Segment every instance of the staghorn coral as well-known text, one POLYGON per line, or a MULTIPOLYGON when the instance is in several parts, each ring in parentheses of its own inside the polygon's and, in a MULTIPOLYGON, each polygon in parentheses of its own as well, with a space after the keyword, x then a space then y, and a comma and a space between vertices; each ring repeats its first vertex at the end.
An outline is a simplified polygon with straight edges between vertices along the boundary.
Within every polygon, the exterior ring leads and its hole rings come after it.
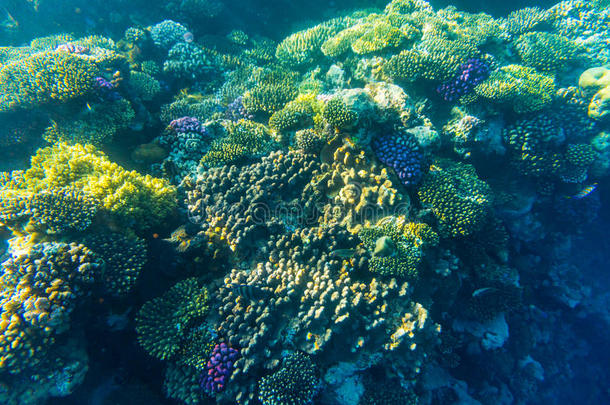
POLYGON ((85 193, 99 201, 99 207, 113 215, 125 226, 141 230, 160 225, 163 220, 173 213, 176 205, 175 199, 176 191, 167 181, 140 174, 134 171, 128 171, 114 163, 110 162, 106 156, 91 145, 70 145, 60 143, 53 146, 41 149, 32 157, 31 166, 24 174, 24 181, 19 191, 37 193, 47 189, 66 187, 72 187, 85 193))
POLYGON ((60 233, 68 231, 84 231, 90 226, 98 210, 98 201, 89 195, 77 189, 67 187, 62 188, 46 190, 34 194, 30 199, 28 208, 32 213, 32 221, 38 225, 46 228, 50 231, 56 233, 60 233))
POLYGON ((351 24, 353 19, 349 17, 340 17, 328 21, 311 28, 297 32, 287 37, 277 46, 276 53, 276 58, 281 62, 290 66, 300 66, 313 63, 321 54, 320 47, 326 40, 351 24))
POLYGON ((96 281, 101 284, 103 292, 115 296, 124 296, 132 290, 138 278, 140 271, 146 262, 147 258, 147 252, 144 240, 135 236, 129 236, 118 233, 102 232, 104 233, 96 233, 86 236, 83 240, 83 244, 96 254, 103 262, 103 267, 96 277, 96 281))
POLYGON ((296 352, 286 357, 283 361, 282 367, 274 373, 261 379, 259 385, 259 393, 258 397, 263 405, 281 405, 285 404, 298 405, 304 405, 312 403, 313 399, 316 395, 319 389, 319 379, 316 368, 310 357, 300 352, 296 352))
POLYGON ((538 7, 527 7, 522 9, 511 12, 502 22, 502 28, 512 35, 519 35, 529 31, 533 31, 550 26, 552 21, 552 17, 549 12, 538 7))
POLYGON ((497 70, 493 71, 487 79, 475 87, 475 92, 477 96, 494 102, 509 105, 516 113, 523 113, 537 111, 543 108, 551 102, 555 92, 555 84, 554 77, 536 73, 533 68, 526 67, 519 65, 507 65, 497 70))
POLYGON ((337 129, 348 129, 358 121, 358 114, 347 106, 345 102, 339 97, 332 97, 325 105, 322 112, 323 118, 331 125, 337 129))
POLYGON ((138 341, 148 354, 162 360, 169 359, 175 356, 179 351, 182 339, 191 327, 199 320, 204 317, 208 309, 208 295, 206 287, 201 287, 195 278, 188 278, 177 283, 161 296, 146 302, 139 311, 136 318, 136 331, 138 335, 138 341))
POLYGON ((242 101, 245 108, 251 114, 271 114, 283 108, 287 102, 296 97, 297 93, 295 82, 296 76, 292 73, 278 68, 273 70, 266 70, 255 73, 254 82, 254 86, 244 93, 242 101))
POLYGON ((167 368, 165 373, 165 377, 163 385, 164 391, 167 397, 181 402, 187 405, 199 405, 204 399, 204 392, 201 388, 199 383, 200 377, 200 372, 194 368, 170 363, 167 368))
POLYGON ((163 65, 163 71, 171 76, 178 78, 197 79, 214 70, 213 62, 210 56, 204 50, 204 49, 193 43, 179 42, 172 46, 168 53, 168 56, 163 65))
POLYGON ((63 142, 72 143, 90 144, 98 146, 105 144, 113 140, 115 134, 124 129, 135 119, 135 112, 129 102, 123 98, 116 100, 109 100, 99 103, 88 103, 77 113, 72 115, 68 114, 62 115, 53 121, 51 125, 44 130, 43 137, 49 143, 63 142))
POLYGON ((453 237, 471 235, 479 231, 488 219, 491 202, 491 190, 485 182, 479 179, 473 166, 448 160, 438 160, 430 167, 430 171, 426 174, 418 191, 418 195, 422 203, 432 209, 441 227, 441 232, 445 235, 453 237))
POLYGON ((160 93, 161 89, 160 83, 153 77, 147 73, 135 71, 131 71, 129 77, 129 85, 142 100, 147 101, 151 100, 160 93))
POLYGON ((0 280, 0 370, 7 370, 12 373, 17 373, 39 365, 53 348, 55 337, 70 328, 70 315, 76 307, 78 300, 87 293, 87 286, 93 282, 99 263, 91 251, 81 245, 52 242, 48 242, 31 245, 23 244, 14 238, 11 243, 10 255, 2 264, 2 273, 0 280))

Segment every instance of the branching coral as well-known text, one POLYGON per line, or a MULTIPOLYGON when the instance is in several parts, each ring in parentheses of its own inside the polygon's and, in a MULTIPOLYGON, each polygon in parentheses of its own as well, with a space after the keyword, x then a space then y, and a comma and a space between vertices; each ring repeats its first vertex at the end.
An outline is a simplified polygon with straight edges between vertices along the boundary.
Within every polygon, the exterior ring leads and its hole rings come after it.
POLYGON ((375 226, 363 228, 358 234, 364 245, 372 254, 369 264, 369 270, 384 276, 392 276, 414 280, 418 279, 419 268, 423 259, 423 249, 438 243, 438 235, 426 224, 409 222, 402 216, 400 217, 386 217, 379 220, 375 226))
POLYGON ((205 315, 208 309, 208 295, 206 287, 201 287, 196 279, 191 278, 180 281, 162 296, 151 300, 145 303, 140 310, 136 318, 136 330, 139 342, 150 355, 163 360, 171 358, 179 351, 182 339, 192 326, 205 315))
POLYGON ((313 399, 317 393, 319 386, 319 379, 315 365, 308 356, 299 352, 297 352, 285 358, 282 367, 277 371, 271 375, 262 378, 259 385, 259 399, 263 405, 282 405, 286 404, 297 405, 304 405, 312 403, 313 399))
POLYGON ((469 42, 460 39, 450 40, 440 37, 431 37, 423 40, 415 47, 392 57, 387 62, 383 67, 384 73, 391 78, 411 82, 421 79, 437 81, 445 81, 451 79, 456 72, 460 64, 465 63, 469 58, 473 58, 477 56, 478 52, 477 48, 469 42))
POLYGON ((126 226, 141 230, 160 225, 163 220, 174 212, 176 190, 164 180, 141 175, 134 171, 128 171, 109 161, 107 157, 90 145, 84 146, 77 144, 72 146, 61 143, 47 148, 41 149, 32 157, 31 168, 26 171, 23 177, 24 181, 18 187, 17 192, 38 193, 48 189, 71 187, 88 195, 99 202, 99 208, 111 213, 126 226))
POLYGON ((43 51, 23 59, 12 61, 0 68, 0 111, 6 111, 21 108, 29 108, 52 102, 63 102, 80 97, 92 91, 95 77, 98 76, 98 67, 94 61, 87 56, 59 51, 43 51))
POLYGON ((526 67, 518 65, 509 65, 492 72, 487 80, 475 87, 475 93, 481 97, 495 102, 509 105, 515 112, 520 113, 530 112, 540 110, 550 103, 555 93, 555 83, 553 77, 537 73, 533 68, 526 67))
POLYGON ((69 322, 71 313, 77 305, 77 300, 87 293, 87 286, 93 282, 97 269, 100 264, 90 250, 81 245, 61 243, 43 243, 30 246, 20 246, 18 240, 13 240, 13 245, 8 259, 2 263, 2 273, 0 279, 0 369, 14 373, 35 366, 44 359, 47 353, 52 347, 56 335, 66 331, 70 326, 69 322))
POLYGON ((115 296, 123 296, 130 292, 134 286, 138 278, 140 271, 146 262, 147 258, 146 246, 143 240, 135 236, 126 236, 122 234, 105 232, 106 233, 94 233, 84 238, 83 244, 95 253, 103 262, 103 267, 96 277, 96 281, 101 284, 103 292, 115 296))
POLYGON ((555 34, 543 32, 532 32, 521 35, 515 42, 515 46, 524 64, 535 68, 542 71, 556 71, 564 68, 570 63, 575 61, 579 55, 580 49, 573 41, 555 34))
POLYGON ((244 93, 243 100, 243 104, 247 111, 252 114, 271 114, 281 109, 289 101, 296 97, 297 91, 295 84, 295 75, 287 71, 281 70, 268 70, 255 73, 254 86, 244 93))
POLYGON ((289 36, 278 45, 276 52, 277 59, 286 64, 293 66, 298 66, 312 63, 320 54, 320 46, 330 37, 348 26, 353 20, 348 17, 340 17, 328 21, 311 28, 297 32, 289 36))
POLYGON ((237 122, 226 122, 225 125, 226 136, 217 140, 211 144, 209 151, 201 158, 201 163, 208 167, 220 166, 221 165, 259 157, 264 155, 273 149, 273 142, 267 128, 262 124, 247 120, 241 120, 237 122))
POLYGON ((362 225, 369 224, 386 215, 391 211, 397 212, 408 208, 408 204, 403 199, 403 195, 398 191, 387 170, 372 163, 365 155, 363 151, 359 151, 349 144, 345 144, 334 151, 331 162, 321 165, 322 174, 313 178, 308 187, 312 195, 319 194, 328 198, 329 202, 323 205, 323 222, 327 224, 333 224, 337 223, 347 227, 350 231, 357 232, 362 225))
POLYGON ((423 204, 431 207, 441 226, 443 233, 453 237, 471 235, 479 231, 488 218, 491 202, 491 190, 485 182, 479 179, 473 166, 446 160, 438 160, 432 165, 428 174, 424 176, 418 195, 423 204))

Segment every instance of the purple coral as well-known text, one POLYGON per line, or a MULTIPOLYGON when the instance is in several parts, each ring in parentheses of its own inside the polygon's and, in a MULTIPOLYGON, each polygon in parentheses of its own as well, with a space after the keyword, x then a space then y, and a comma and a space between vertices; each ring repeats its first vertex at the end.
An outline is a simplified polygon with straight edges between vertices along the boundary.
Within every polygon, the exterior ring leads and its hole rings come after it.
POLYGON ((189 133, 196 133, 202 135, 207 135, 207 129, 197 118, 193 117, 186 116, 171 121, 167 128, 178 134, 189 133))
POLYGON ((404 131, 399 131, 378 136, 372 141, 372 147, 378 159, 385 164, 393 168, 396 174, 403 184, 407 186, 416 184, 421 179, 422 173, 423 157, 420 151, 419 145, 414 136, 404 131))
POLYGON ((227 382, 233 371, 235 362, 239 356, 239 350, 229 347, 225 342, 215 345, 206 366, 206 371, 201 381, 201 385, 204 390, 211 394, 220 392, 224 389, 227 382))
POLYGON ((487 63, 479 59, 469 59, 458 67, 458 72, 454 78, 438 86, 436 90, 439 95, 446 101, 454 101, 471 91, 476 86, 488 77, 490 73, 490 69, 487 63))
POLYGON ((104 100, 113 101, 118 100, 122 98, 120 94, 116 91, 116 85, 111 82, 103 77, 99 76, 94 79, 95 82, 95 86, 98 96, 104 100))
POLYGON ((225 117, 230 120, 235 121, 239 121, 240 119, 253 120, 253 115, 247 112, 242 102, 243 98, 241 95, 232 102, 227 106, 225 113, 225 117))

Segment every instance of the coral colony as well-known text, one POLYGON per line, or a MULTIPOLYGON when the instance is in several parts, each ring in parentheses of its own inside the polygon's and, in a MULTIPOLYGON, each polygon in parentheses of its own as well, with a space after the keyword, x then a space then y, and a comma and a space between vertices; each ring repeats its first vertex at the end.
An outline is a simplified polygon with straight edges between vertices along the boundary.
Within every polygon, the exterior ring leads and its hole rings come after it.
POLYGON ((66 23, 59 0, 38 0, 10 10, 0 28, 0 86, 0 404, 35 405, 59 396, 74 403, 158 402, 279 405, 340 404, 560 403, 556 397, 608 403, 608 371, 601 331, 608 331, 607 278, 607 206, 610 158, 610 11, 603 1, 565 0, 547 9, 531 6, 500 17, 453 8, 435 9, 425 0, 393 0, 386 4, 339 0, 332 10, 319 0, 308 1, 329 13, 322 22, 306 25, 288 10, 260 10, 250 1, 230 9, 218 0, 152 2, 146 10, 114 0, 76 10, 73 22, 66 23), (279 32, 282 22, 272 20, 278 11, 301 30, 279 32), (41 23, 25 30, 23 15, 41 23), (100 385, 81 383, 92 372, 100 385))

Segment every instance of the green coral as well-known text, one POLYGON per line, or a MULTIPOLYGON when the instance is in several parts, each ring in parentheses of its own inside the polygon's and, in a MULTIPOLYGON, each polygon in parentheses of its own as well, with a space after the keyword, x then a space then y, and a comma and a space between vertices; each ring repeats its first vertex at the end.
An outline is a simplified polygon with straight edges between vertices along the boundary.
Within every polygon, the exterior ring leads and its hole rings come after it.
POLYGON ((539 70, 552 72, 565 68, 567 64, 573 62, 578 58, 580 50, 576 44, 567 38, 552 33, 544 32, 532 32, 521 35, 515 42, 515 46, 524 64, 535 68, 539 70))
POLYGON ((40 37, 33 39, 30 43, 30 47, 37 50, 53 50, 59 46, 63 44, 68 43, 75 41, 75 39, 72 35, 68 34, 57 34, 53 35, 40 37))
POLYGON ((528 7, 511 12, 505 20, 504 20, 502 25, 505 30, 511 34, 517 35, 540 28, 544 28, 544 26, 550 26, 551 16, 547 11, 537 7, 528 7))
POLYGON ((304 129, 296 132, 294 138, 295 148, 303 151, 306 153, 318 153, 322 148, 325 142, 325 140, 320 134, 315 131, 311 129, 304 129))
POLYGON ((413 39, 420 35, 419 30, 412 25, 403 16, 395 15, 371 14, 357 23, 341 31, 324 42, 321 46, 321 50, 324 55, 332 57, 337 57, 350 49, 355 53, 361 55, 377 52, 389 48, 396 48, 405 44, 405 42, 413 39))
POLYGON ((295 75, 287 71, 277 69, 255 73, 255 85, 243 94, 243 104, 247 111, 252 114, 256 114, 260 113, 267 114, 272 114, 284 107, 286 103, 297 96, 296 79, 295 75))
POLYGON ((283 40, 278 46, 276 50, 276 57, 281 62, 291 66, 298 66, 313 63, 320 54, 320 46, 329 38, 352 23, 354 21, 349 17, 340 17, 328 21, 308 29, 294 33, 283 40))
POLYGON ((459 65, 468 59, 474 57, 479 53, 476 47, 471 43, 462 39, 451 40, 441 37, 433 37, 422 41, 415 48, 403 51, 397 55, 392 56, 383 66, 383 73, 393 79, 398 79, 411 82, 421 79, 437 81, 443 81, 451 79, 459 65))
POLYGON ((129 84, 135 92, 142 100, 147 101, 151 100, 161 91, 161 87, 159 82, 153 77, 147 73, 135 71, 131 71, 129 78, 129 84))
POLYGON ((252 158, 261 156, 272 150, 274 144, 271 138, 268 128, 262 124, 247 120, 240 120, 237 122, 227 122, 224 124, 227 135, 223 138, 213 143, 209 151, 205 154, 201 160, 202 165, 209 167, 222 165, 247 158, 252 158))
POLYGON ((570 163, 576 166, 583 167, 589 166, 595 159, 597 155, 592 145, 588 144, 569 144, 566 151, 565 156, 566 160, 570 163))
POLYGON ((133 227, 138 230, 148 229, 160 225, 176 208, 176 190, 165 180, 154 178, 148 175, 142 175, 134 171, 127 171, 115 163, 109 161, 107 157, 91 145, 70 145, 60 143, 40 150, 31 158, 31 168, 24 173, 22 182, 17 185, 16 193, 38 193, 46 190, 67 187, 79 190, 97 200, 100 208, 113 215, 124 227, 133 227))
POLYGON ((196 405, 201 403, 204 399, 204 391, 200 385, 201 375, 201 371, 190 367, 170 363, 166 370, 164 382, 164 390, 168 398, 176 400, 187 405, 196 405))
POLYGON ((369 263, 370 271, 386 276, 394 276, 413 280, 418 278, 419 271, 423 258, 423 249, 438 243, 438 236, 428 225, 409 222, 403 217, 387 217, 380 220, 375 226, 362 228, 358 234, 364 245, 372 254, 369 263))
POLYGON ((194 368, 201 371, 206 370, 207 364, 215 344, 212 334, 210 333, 207 323, 200 326, 192 329, 191 329, 184 338, 181 345, 177 353, 177 363, 187 367, 194 368))
POLYGON ((278 137, 283 139, 286 132, 289 131, 303 128, 313 126, 314 122, 314 110, 310 99, 297 99, 290 102, 283 108, 272 115, 269 120, 269 127, 279 135, 278 137))
POLYGON ((485 182, 479 179, 473 166, 448 160, 439 160, 432 165, 430 171, 424 177, 418 193, 421 202, 426 206, 430 207, 438 220, 443 233, 452 237, 461 236, 469 236, 480 230, 487 220, 491 204, 491 189, 485 182))
POLYGON ((194 322, 204 317, 208 309, 208 295, 206 287, 201 287, 195 278, 189 278, 179 282, 164 294, 145 303, 137 314, 136 321, 136 330, 140 345, 152 356, 162 360, 172 358, 180 349, 182 340, 194 322))
POLYGON ((129 236, 117 233, 103 232, 105 233, 92 234, 88 236, 83 240, 83 244, 93 251, 99 258, 103 260, 104 265, 97 279, 103 287, 104 291, 116 296, 124 295, 131 291, 137 281, 139 274, 147 259, 146 245, 143 239, 133 236, 129 236))
POLYGON ((30 108, 53 102, 65 102, 83 96, 92 91, 95 77, 99 74, 98 67, 93 59, 87 56, 77 55, 60 51, 44 51, 22 59, 10 62, 0 68, 0 112, 24 108, 30 108))
POLYGON ((259 393, 258 397, 263 405, 304 405, 312 403, 313 399, 318 391, 319 379, 316 374, 316 368, 308 355, 298 352, 285 357, 282 367, 274 373, 261 379, 259 383, 259 393))
POLYGON ((123 99, 95 104, 86 104, 84 108, 76 114, 62 114, 55 119, 50 126, 46 128, 43 134, 43 138, 50 143, 62 142, 88 144, 92 144, 98 146, 110 142, 114 137, 117 132, 127 127, 135 117, 135 112, 128 100, 123 99))
POLYGON ((89 227, 97 212, 98 206, 98 201, 89 195, 80 190, 68 187, 46 190, 34 194, 31 200, 29 209, 32 211, 32 220, 39 225, 43 225, 52 232, 83 231, 89 227))
POLYGON ((340 97, 334 97, 328 101, 324 107, 322 114, 324 119, 332 126, 339 129, 347 129, 354 125, 358 119, 358 114, 354 111, 350 109, 340 97))
POLYGON ((538 73, 532 68, 519 65, 507 65, 497 70, 493 71, 487 79, 475 87, 475 92, 479 97, 490 100, 494 102, 510 105, 515 112, 520 113, 530 112, 539 110, 543 108, 551 102, 555 94, 555 82, 553 77, 538 73))

